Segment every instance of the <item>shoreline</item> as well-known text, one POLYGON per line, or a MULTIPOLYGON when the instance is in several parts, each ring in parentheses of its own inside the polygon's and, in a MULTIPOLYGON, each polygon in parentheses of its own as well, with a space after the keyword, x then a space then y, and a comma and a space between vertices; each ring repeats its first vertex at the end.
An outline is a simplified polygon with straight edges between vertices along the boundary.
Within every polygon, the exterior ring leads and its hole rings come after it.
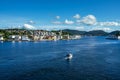
POLYGON ((35 40, 27 41, 28 40, 24 41, 15 41, 13 40, 14 41, 5 40, 1 40, 0 42, 38 42, 51 41, 57 41, 70 40, 81 40, 79 39, 61 39, 59 40, 41 40, 33 41, 35 40))

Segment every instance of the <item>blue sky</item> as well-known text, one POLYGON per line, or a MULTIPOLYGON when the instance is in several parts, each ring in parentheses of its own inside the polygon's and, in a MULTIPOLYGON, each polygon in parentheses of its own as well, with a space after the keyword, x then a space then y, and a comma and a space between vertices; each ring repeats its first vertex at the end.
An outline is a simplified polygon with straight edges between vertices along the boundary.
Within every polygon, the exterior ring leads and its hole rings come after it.
POLYGON ((0 28, 20 27, 24 27, 23 26, 28 28, 35 27, 35 29, 44 29, 48 30, 57 29, 69 29, 86 30, 86 31, 93 30, 103 30, 107 31, 120 30, 120 10, 119 12, 120 4, 120 0, 0 0, 0 28), (27 23, 27 27, 26 25, 27 23))

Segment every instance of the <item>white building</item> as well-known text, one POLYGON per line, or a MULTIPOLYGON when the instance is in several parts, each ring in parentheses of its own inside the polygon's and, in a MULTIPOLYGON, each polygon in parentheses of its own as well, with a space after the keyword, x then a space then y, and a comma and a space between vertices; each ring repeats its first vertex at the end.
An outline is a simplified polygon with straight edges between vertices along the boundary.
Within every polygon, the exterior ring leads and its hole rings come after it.
POLYGON ((0 36, 0 41, 3 41, 4 40, 3 36, 0 36))
POLYGON ((69 37, 71 38, 69 39, 80 39, 81 37, 81 35, 74 35, 69 37))
POLYGON ((27 35, 23 35, 22 37, 22 41, 30 41, 29 37, 27 35))
POLYGON ((21 40, 21 36, 19 35, 10 35, 9 37, 9 41, 10 40, 20 41, 21 40))
POLYGON ((120 36, 118 36, 118 39, 120 39, 120 36))
POLYGON ((75 35, 75 39, 80 39, 82 37, 79 35, 75 35))

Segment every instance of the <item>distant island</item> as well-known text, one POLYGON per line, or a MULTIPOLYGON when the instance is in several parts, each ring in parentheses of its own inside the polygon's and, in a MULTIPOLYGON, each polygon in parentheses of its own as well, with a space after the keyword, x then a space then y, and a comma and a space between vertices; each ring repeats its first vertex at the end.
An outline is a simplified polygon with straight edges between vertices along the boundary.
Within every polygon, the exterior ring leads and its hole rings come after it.
POLYGON ((77 35, 90 36, 103 36, 114 35, 118 36, 116 35, 120 35, 120 31, 106 32, 102 30, 98 30, 86 31, 81 31, 68 29, 64 29, 63 31, 73 35, 77 35))
POLYGON ((68 29, 60 30, 54 30, 50 31, 44 30, 32 30, 20 29, 14 28, 16 29, 0 29, 0 40, 3 41, 37 41, 52 40, 62 40, 75 39, 79 39, 83 36, 107 36, 111 35, 116 36, 120 36, 120 31, 114 31, 109 33, 102 30, 98 30, 86 31, 81 31, 68 29))

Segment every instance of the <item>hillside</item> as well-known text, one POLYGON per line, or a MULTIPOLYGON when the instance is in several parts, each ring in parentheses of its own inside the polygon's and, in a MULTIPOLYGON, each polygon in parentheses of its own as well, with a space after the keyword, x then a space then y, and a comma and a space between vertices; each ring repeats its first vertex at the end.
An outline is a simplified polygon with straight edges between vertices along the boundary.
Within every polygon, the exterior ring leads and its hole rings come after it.
POLYGON ((120 31, 114 31, 108 34, 112 35, 116 35, 116 36, 120 35, 120 31))
POLYGON ((63 32, 67 32, 72 35, 83 35, 87 32, 85 31, 81 31, 68 29, 64 29, 66 30, 63 30, 63 32))
POLYGON ((104 36, 108 35, 108 33, 102 30, 95 30, 87 32, 83 35, 94 36, 104 36))
POLYGON ((86 32, 88 31, 82 31, 74 30, 66 29, 62 31, 64 32, 68 32, 69 34, 76 35, 81 35, 94 36, 103 36, 108 35, 108 33, 104 31, 100 30, 96 30, 90 31, 86 32))

